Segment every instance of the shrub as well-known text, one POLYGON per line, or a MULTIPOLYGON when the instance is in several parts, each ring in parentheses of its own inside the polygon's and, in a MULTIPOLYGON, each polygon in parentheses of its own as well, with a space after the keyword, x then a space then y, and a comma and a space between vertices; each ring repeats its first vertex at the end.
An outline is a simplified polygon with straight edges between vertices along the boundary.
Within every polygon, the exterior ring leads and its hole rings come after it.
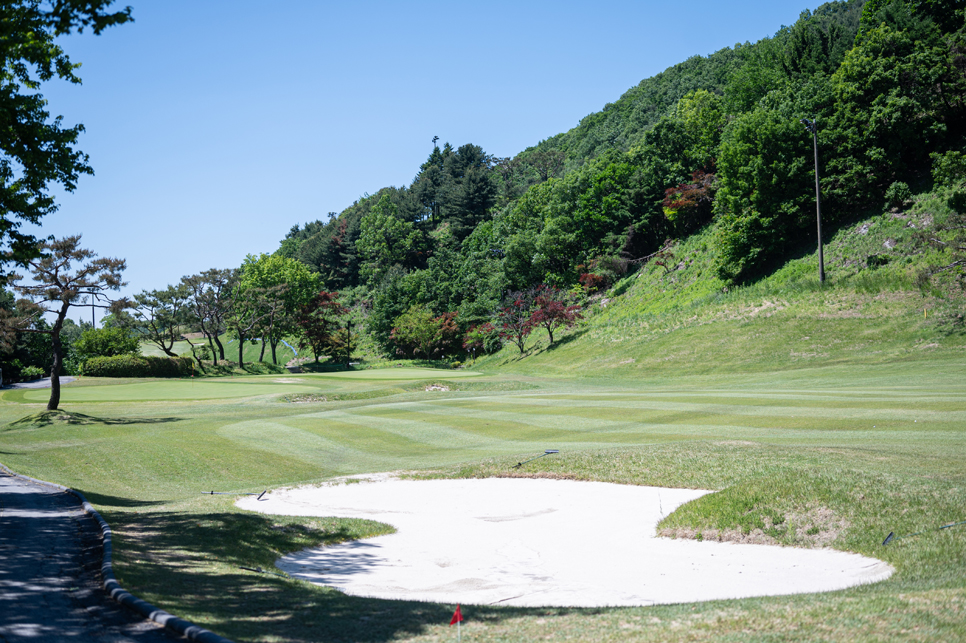
POLYGON ((886 203, 887 207, 900 208, 913 197, 907 182, 896 181, 891 184, 885 193, 886 203))
POLYGON ((165 357, 134 355, 119 355, 108 357, 96 357, 89 359, 83 364, 82 371, 84 375, 95 377, 153 377, 166 378, 185 377, 193 374, 193 364, 191 359, 186 357, 171 358, 165 357))
POLYGON ((578 280, 587 294, 592 294, 600 291, 604 289, 608 286, 609 281, 606 276, 592 273, 583 273, 579 275, 578 280))
POLYGON ((471 327, 464 337, 463 346, 467 353, 471 353, 475 356, 477 353, 486 354, 492 354, 498 352, 503 346, 499 331, 492 323, 487 322, 483 324, 471 327))
POLYGON ((30 381, 39 379, 44 377, 44 370, 35 366, 28 366, 23 368, 20 374, 22 381, 30 381))
POLYGON ((126 329, 122 328, 101 328, 99 329, 89 329, 84 331, 81 336, 74 344, 74 349, 81 361, 96 357, 105 357, 128 354, 137 354, 139 350, 139 340, 126 329))
POLYGON ((396 319, 390 338, 397 348, 396 354, 405 357, 415 358, 419 356, 429 359, 436 359, 440 356, 452 355, 459 352, 460 344, 460 331, 455 321, 457 313, 453 311, 434 318, 428 307, 413 306, 405 313, 396 319))

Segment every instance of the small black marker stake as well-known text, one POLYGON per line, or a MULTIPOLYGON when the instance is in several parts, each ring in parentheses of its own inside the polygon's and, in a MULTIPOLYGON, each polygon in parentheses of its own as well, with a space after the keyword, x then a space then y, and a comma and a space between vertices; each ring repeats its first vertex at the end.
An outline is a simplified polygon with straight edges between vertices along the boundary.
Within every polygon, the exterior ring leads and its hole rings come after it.
POLYGON ((559 450, 555 449, 547 449, 544 453, 540 455, 525 461, 517 463, 513 468, 519 468, 523 465, 530 462, 548 455, 555 454, 559 453, 559 450))
POLYGON ((914 537, 930 531, 938 531, 962 525, 966 525, 966 521, 961 521, 940 526, 940 527, 932 529, 928 529, 902 536, 895 536, 894 532, 890 532, 883 542, 883 546, 894 540, 914 537))

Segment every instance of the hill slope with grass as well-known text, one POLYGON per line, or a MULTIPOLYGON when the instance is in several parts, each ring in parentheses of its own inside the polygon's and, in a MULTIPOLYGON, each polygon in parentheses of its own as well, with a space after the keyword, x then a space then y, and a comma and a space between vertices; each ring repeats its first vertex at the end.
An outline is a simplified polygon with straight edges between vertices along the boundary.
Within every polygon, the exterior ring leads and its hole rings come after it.
POLYGON ((904 212, 897 209, 849 221, 835 229, 825 247, 826 283, 820 284, 814 241, 804 244, 782 266, 764 278, 743 286, 728 285, 714 271, 715 231, 712 226, 672 247, 664 266, 649 263, 602 295, 591 299, 583 323, 549 347, 546 333, 533 333, 522 356, 516 346, 507 346, 499 354, 479 360, 475 367, 551 375, 661 378, 676 375, 734 371, 754 372, 854 364, 876 364, 929 357, 962 360, 966 355, 966 334, 962 325, 963 295, 953 276, 940 272, 927 282, 924 277, 950 262, 948 251, 932 249, 921 240, 935 234, 944 218, 955 215, 939 200, 928 194, 917 197, 904 212))

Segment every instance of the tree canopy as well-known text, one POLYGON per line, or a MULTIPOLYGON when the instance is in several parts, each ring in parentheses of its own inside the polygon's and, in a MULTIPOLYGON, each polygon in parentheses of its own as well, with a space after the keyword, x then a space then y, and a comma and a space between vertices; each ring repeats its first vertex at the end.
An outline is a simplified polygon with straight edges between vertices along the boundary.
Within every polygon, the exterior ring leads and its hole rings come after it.
POLYGON ((69 192, 75 190, 80 174, 93 174, 87 156, 74 147, 84 126, 64 126, 61 116, 51 117, 47 102, 39 90, 43 82, 56 78, 72 83, 81 83, 75 72, 77 67, 57 42, 57 37, 89 28, 97 35, 108 27, 131 21, 131 7, 115 12, 108 11, 114 0, 56 0, 47 4, 31 0, 13 0, 0 4, 0 111, 5 115, 0 133, 0 245, 4 251, 3 260, 23 265, 38 255, 37 239, 19 230, 24 222, 37 224, 57 207, 49 188, 55 184, 69 192))

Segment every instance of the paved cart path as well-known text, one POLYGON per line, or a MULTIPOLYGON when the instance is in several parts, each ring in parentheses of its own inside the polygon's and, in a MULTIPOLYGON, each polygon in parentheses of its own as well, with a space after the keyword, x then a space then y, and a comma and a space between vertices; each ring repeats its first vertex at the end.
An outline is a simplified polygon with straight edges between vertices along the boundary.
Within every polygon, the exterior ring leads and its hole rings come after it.
POLYGON ((86 514, 75 496, 0 472, 0 643, 44 642, 123 643, 130 642, 153 643, 183 640, 111 600, 101 587, 100 567, 102 554, 100 532, 93 519, 86 514))

